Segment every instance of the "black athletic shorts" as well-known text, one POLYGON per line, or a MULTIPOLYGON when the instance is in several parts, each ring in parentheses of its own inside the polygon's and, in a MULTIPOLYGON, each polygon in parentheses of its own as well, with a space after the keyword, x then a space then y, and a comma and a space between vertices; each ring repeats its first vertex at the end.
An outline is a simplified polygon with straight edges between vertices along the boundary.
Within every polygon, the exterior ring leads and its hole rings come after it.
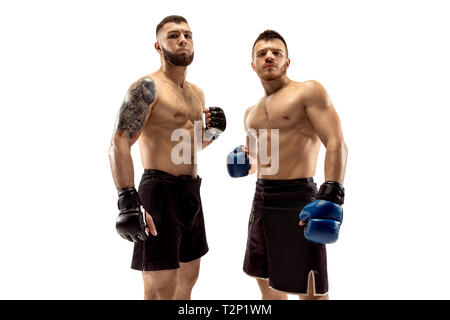
POLYGON ((304 227, 299 226, 299 213, 305 205, 317 198, 317 187, 312 178, 302 178, 289 180, 269 180, 257 179, 256 190, 249 222, 247 246, 244 263, 244 272, 253 277, 268 279, 270 287, 288 293, 307 294, 308 286, 308 278, 311 272, 315 282, 314 295, 325 295, 328 291, 327 266, 325 245, 308 241, 304 236, 304 227))
POLYGON ((134 244, 134 249, 131 268, 136 270, 149 271, 172 269, 178 268, 180 262, 189 262, 197 259, 206 254, 208 250, 200 194, 201 177, 193 178, 189 176, 175 176, 160 170, 145 169, 138 190, 144 209, 152 216, 157 232, 157 236, 150 235, 145 242, 141 241, 134 244))

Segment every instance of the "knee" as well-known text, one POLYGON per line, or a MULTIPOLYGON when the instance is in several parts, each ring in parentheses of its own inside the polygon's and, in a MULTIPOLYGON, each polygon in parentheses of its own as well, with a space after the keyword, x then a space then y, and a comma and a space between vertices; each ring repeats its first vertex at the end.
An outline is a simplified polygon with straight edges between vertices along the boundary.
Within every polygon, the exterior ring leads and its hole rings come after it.
POLYGON ((176 287, 176 281, 155 281, 153 282, 144 284, 144 293, 145 299, 153 300, 157 300, 161 299, 164 300, 168 300, 172 299, 175 293, 176 287))
POLYGON ((174 285, 168 285, 162 286, 154 286, 147 288, 145 288, 145 299, 154 300, 170 300, 174 298, 176 286, 174 285))

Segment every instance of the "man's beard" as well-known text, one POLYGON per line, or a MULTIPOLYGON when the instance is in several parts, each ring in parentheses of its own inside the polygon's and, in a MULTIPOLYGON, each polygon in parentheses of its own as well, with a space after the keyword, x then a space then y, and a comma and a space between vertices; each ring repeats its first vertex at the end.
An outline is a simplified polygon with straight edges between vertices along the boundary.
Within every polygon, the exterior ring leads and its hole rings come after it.
POLYGON ((176 66, 187 66, 191 64, 193 60, 194 54, 193 52, 191 55, 181 54, 175 54, 170 52, 162 47, 161 48, 163 53, 163 57, 165 61, 172 64, 176 66))

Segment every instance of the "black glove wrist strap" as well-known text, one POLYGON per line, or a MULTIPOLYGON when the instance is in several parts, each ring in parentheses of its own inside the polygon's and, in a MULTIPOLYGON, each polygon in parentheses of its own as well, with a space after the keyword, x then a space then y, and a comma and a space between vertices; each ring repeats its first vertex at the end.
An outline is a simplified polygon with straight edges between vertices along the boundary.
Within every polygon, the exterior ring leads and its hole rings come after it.
POLYGON ((344 202, 345 191, 343 186, 341 183, 334 181, 328 181, 324 183, 323 183, 320 188, 318 194, 318 199, 330 201, 340 205, 342 205, 344 202))
POLYGON ((129 187, 119 190, 118 193, 119 198, 118 201, 118 207, 120 211, 135 208, 140 206, 141 204, 140 198, 138 193, 134 187, 129 187))

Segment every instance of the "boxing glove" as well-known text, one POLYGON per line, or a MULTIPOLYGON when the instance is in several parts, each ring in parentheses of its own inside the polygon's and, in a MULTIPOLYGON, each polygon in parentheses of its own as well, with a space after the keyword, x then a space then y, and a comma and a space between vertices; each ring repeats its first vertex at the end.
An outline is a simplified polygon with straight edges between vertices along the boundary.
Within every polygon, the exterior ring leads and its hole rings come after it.
POLYGON ((249 161, 249 159, 246 152, 242 150, 245 146, 241 145, 237 147, 227 155, 227 169, 230 176, 234 178, 242 177, 247 176, 251 167, 249 161))
POLYGON ((120 236, 125 239, 134 242, 143 241, 147 239, 148 235, 146 232, 147 223, 146 222, 145 211, 141 203, 138 193, 134 187, 130 187, 119 190, 118 208, 120 212, 116 222, 116 229, 120 236))
POLYGON ((213 140, 217 139, 220 134, 224 131, 225 131, 226 125, 226 118, 223 110, 219 107, 211 107, 210 106, 209 111, 211 114, 210 119, 211 119, 210 123, 207 123, 207 118, 205 118, 205 125, 206 129, 205 132, 205 136, 206 140, 213 140))
POLYGON ((339 182, 329 181, 323 184, 320 189, 318 195, 318 199, 313 201, 305 206, 300 213, 300 220, 306 223, 304 230, 304 237, 310 241, 323 244, 333 243, 337 241, 343 218, 343 212, 342 205, 344 201, 344 188, 339 182))

